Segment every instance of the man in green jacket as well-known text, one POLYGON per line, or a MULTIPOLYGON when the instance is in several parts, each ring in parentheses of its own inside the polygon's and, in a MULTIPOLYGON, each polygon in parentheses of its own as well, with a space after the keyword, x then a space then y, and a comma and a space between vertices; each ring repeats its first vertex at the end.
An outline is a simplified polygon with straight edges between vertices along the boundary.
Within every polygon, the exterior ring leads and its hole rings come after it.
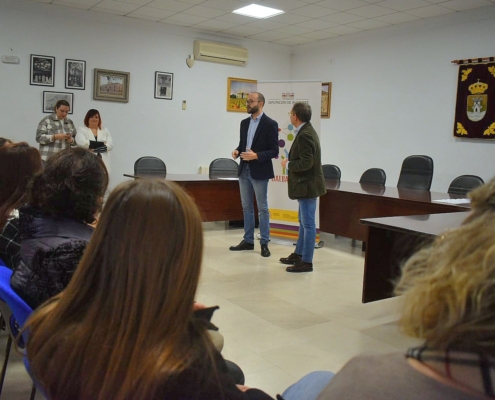
POLYGON ((299 234, 295 252, 286 257, 280 259, 280 263, 291 265, 285 269, 289 272, 313 272, 313 258, 316 236, 316 221, 315 221, 317 198, 326 193, 326 189, 321 162, 321 149, 318 136, 310 122, 312 114, 310 104, 299 102, 294 104, 290 114, 291 123, 295 128, 295 139, 290 150, 288 158, 282 161, 282 167, 288 168, 288 193, 290 199, 296 199, 299 204, 299 234))

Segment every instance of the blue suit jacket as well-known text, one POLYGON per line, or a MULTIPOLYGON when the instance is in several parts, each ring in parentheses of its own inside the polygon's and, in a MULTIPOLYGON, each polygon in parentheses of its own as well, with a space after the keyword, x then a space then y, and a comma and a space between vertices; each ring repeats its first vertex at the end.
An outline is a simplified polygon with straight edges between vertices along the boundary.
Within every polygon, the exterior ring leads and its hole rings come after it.
MULTIPOLYGON (((248 162, 252 179, 270 179, 274 177, 273 165, 271 159, 276 157, 279 153, 278 138, 278 126, 277 122, 273 120, 263 113, 254 136, 251 148, 258 156, 257 160, 248 161, 240 160, 239 175, 246 164, 248 162)), ((249 117, 241 121, 240 130, 240 140, 239 145, 236 150, 241 153, 246 151, 248 129, 251 117, 249 117)))

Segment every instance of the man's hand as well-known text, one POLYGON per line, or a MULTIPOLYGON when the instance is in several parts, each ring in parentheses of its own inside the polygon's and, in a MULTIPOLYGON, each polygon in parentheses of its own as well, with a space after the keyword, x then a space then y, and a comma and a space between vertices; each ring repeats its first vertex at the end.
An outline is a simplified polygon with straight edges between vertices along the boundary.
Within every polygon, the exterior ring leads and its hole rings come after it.
POLYGON ((246 152, 242 152, 241 154, 241 158, 246 161, 250 161, 253 160, 258 159, 257 153, 254 153, 251 149, 247 149, 246 152))
POLYGON ((232 153, 232 157, 233 159, 237 159, 239 155, 239 154, 238 150, 233 150, 232 153))
POLYGON ((281 163, 282 167, 282 168, 286 168, 286 166, 289 161, 289 160, 290 159, 287 158, 283 159, 281 163))
POLYGON ((62 133, 57 133, 59 134, 54 134, 53 137, 54 140, 65 140, 67 139, 67 135, 62 133))

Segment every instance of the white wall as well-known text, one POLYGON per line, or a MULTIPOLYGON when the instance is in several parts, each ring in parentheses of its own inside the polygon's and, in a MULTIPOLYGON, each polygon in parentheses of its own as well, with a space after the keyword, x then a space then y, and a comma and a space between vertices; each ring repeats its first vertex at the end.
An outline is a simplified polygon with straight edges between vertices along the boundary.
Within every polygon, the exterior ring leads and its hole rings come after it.
POLYGON ((216 157, 228 157, 239 141, 239 122, 246 114, 226 112, 227 77, 234 77, 262 80, 277 79, 288 79, 290 75, 290 51, 289 47, 241 39, 237 40, 211 36, 157 23, 132 19, 122 22, 122 17, 17 0, 0 0, 0 55, 15 55, 21 58, 20 66, 0 63, 0 114, 2 122, 0 136, 26 141, 36 147, 35 130, 42 117, 42 91, 69 91, 74 93, 74 114, 69 117, 80 127, 88 109, 95 108, 100 111, 104 125, 111 131, 115 145, 112 155, 112 186, 123 180, 122 173, 132 173, 134 161, 141 155, 155 155, 165 160, 169 173, 197 173, 199 165, 207 165, 216 157), (243 46, 249 48, 249 62, 246 68, 198 61, 191 70, 186 65, 185 60, 192 52, 194 39, 214 40, 243 46), (131 72, 130 103, 118 103, 93 100, 93 68, 99 68, 131 72), (56 56, 55 87, 29 86, 29 64, 30 54, 56 56), (65 58, 87 60, 86 91, 64 89, 65 58), (173 101, 154 99, 154 71, 170 72, 174 74, 173 101), (187 111, 181 111, 182 100, 187 100, 187 111))
MULTIPOLYGON (((300 46, 294 49, 293 79, 306 79, 311 70, 311 77, 333 82, 331 118, 321 122, 322 155, 324 163, 335 164, 341 168, 343 181, 357 181, 364 170, 371 167, 381 167, 387 172, 387 186, 396 186, 402 159, 411 154, 425 154, 433 157, 435 168, 432 190, 445 192, 452 179, 461 174, 473 174, 481 176, 485 181, 495 175, 495 143, 491 141, 457 139, 453 137, 454 114, 458 67, 450 62, 455 59, 495 56, 495 7, 486 7, 475 12, 452 15, 448 17, 367 34, 330 41, 324 45, 300 46)), ((495 98, 489 102, 493 108, 495 98)))

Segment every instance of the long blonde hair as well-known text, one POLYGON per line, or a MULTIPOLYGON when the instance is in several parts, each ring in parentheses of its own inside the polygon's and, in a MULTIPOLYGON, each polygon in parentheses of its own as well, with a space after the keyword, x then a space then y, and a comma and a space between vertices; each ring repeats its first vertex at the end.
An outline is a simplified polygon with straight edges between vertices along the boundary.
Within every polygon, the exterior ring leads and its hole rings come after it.
POLYGON ((453 349, 467 351, 481 352, 495 356, 495 178, 491 181, 470 193, 472 211, 460 227, 452 230, 437 238, 431 246, 420 251, 408 260, 403 269, 403 274, 396 288, 396 294, 403 294, 403 311, 399 325, 405 334, 425 339, 427 345, 439 350, 453 349))
POLYGON ((34 313, 27 324, 30 334, 27 351, 33 374, 43 387, 50 399, 153 399, 158 386, 162 385, 199 359, 213 359, 213 349, 205 330, 194 323, 192 309, 200 273, 203 244, 201 218, 194 201, 177 185, 163 181, 140 179, 119 186, 111 193, 92 238, 76 271, 66 290, 46 303, 34 313))

